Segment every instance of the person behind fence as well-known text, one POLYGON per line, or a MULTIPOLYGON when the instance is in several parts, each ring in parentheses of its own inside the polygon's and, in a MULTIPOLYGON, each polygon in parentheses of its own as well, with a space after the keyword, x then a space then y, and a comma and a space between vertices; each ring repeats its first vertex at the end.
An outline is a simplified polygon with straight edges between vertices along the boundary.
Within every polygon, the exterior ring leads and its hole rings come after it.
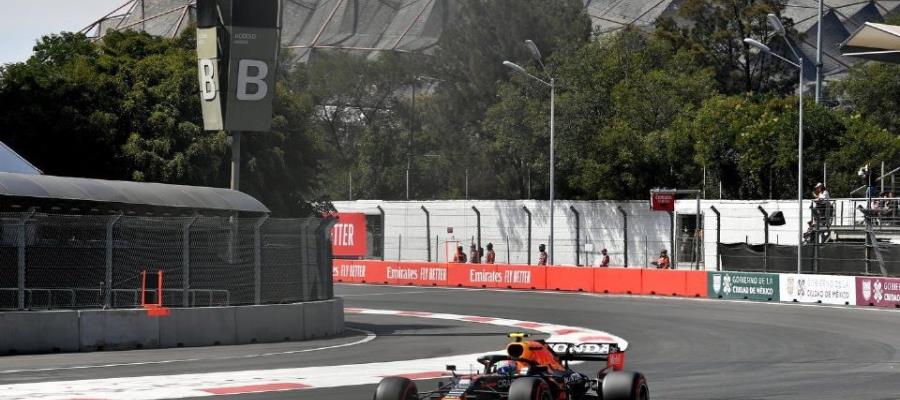
POLYGON ((539 247, 539 254, 538 265, 542 266, 546 266, 547 264, 548 259, 548 255, 546 251, 546 247, 544 244, 540 244, 539 247))
POLYGON ((474 245, 474 243, 470 245, 470 259, 471 263, 476 264, 482 263, 481 262, 481 258, 478 250, 475 243, 474 245))
POLYGON ((486 263, 489 264, 494 264, 495 262, 496 255, 493 249, 493 244, 488 242, 487 246, 486 263))
POLYGON ((651 263, 651 264, 655 266, 659 269, 670 269, 670 260, 666 249, 662 249, 659 256, 657 260, 651 263))
POLYGON ((602 267, 609 267, 610 258, 609 256, 606 248, 603 248, 601 251, 602 258, 599 266, 602 267))
POLYGON ((453 258, 453 262, 456 263, 466 263, 467 261, 466 256, 463 250, 463 246, 457 246, 457 250, 456 253, 453 258))

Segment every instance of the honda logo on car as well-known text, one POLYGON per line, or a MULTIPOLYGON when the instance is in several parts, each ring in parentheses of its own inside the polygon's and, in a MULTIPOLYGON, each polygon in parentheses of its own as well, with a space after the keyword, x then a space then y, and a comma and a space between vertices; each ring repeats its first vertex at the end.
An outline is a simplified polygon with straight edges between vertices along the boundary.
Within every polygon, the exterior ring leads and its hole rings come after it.
POLYGON ((532 280, 531 270, 506 270, 501 272, 497 271, 483 271, 475 269, 469 269, 469 280, 473 283, 515 283, 530 284, 532 280))
POLYGON ((609 344, 587 343, 581 344, 557 343, 553 343, 549 345, 553 351, 558 354, 564 354, 568 353, 577 354, 609 354, 609 344))
POLYGON ((401 280, 416 280, 439 281, 447 281, 447 272, 446 268, 434 268, 430 267, 410 268, 400 268, 388 266, 386 271, 388 279, 401 280))

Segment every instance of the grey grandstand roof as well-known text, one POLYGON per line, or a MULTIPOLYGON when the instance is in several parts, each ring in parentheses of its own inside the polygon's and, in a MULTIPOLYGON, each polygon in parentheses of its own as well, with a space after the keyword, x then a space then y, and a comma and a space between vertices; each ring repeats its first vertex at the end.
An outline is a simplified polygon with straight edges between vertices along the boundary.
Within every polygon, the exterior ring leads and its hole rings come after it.
POLYGON ((131 205, 246 212, 251 213, 270 213, 269 209, 256 199, 242 192, 227 189, 217 188, 134 182, 24 174, 0 172, 0 196, 83 201, 126 204, 131 205))
POLYGON ((7 172, 25 174, 38 175, 42 174, 42 172, 2 142, 0 142, 0 172, 7 172))
POLYGON ((844 56, 853 57, 857 57, 893 63, 900 63, 900 26, 870 23, 866 24, 853 33, 848 40, 841 45, 844 56))
MULTIPOLYGON (((312 49, 342 49, 366 52, 387 51, 427 52, 435 47, 444 29, 456 13, 459 0, 284 0, 283 29, 283 45, 294 50, 294 56, 301 61, 307 60, 312 49)), ((824 72, 828 75, 840 74, 859 60, 841 56, 838 46, 854 31, 867 22, 882 23, 885 16, 897 13, 900 8, 900 0, 825 0, 826 13, 823 24, 824 72)), ((85 32, 101 35, 109 29, 140 29, 158 35, 176 35, 194 20, 194 0, 132 0, 85 28, 85 32)), ((597 32, 607 33, 629 26, 652 27, 659 17, 675 15, 684 0, 582 0, 597 32)), ((801 37, 801 48, 808 63, 807 71, 814 71, 818 0, 787 0, 784 17, 792 19, 801 37)))

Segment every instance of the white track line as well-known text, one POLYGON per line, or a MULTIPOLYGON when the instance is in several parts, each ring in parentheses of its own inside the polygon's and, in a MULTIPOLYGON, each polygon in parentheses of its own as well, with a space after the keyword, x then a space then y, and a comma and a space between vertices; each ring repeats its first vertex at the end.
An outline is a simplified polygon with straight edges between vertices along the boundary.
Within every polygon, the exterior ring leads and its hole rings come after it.
MULTIPOLYGON (((307 388, 324 388, 378 383, 383 376, 398 375, 410 375, 422 377, 434 377, 442 372, 446 364, 454 364, 460 367, 460 371, 466 371, 481 353, 413 360, 333 366, 170 375, 0 385, 0 391, 5 399, 44 399, 57 400, 77 398, 151 400, 211 396, 225 392, 236 394, 307 388)), ((625 340, 605 332, 584 328, 537 322, 458 314, 348 308, 346 313, 357 314, 439 319, 501 326, 515 330, 529 330, 550 334, 550 341, 611 340, 618 342, 624 350, 628 345, 625 340)), ((502 339, 498 338, 498 348, 502 339)))

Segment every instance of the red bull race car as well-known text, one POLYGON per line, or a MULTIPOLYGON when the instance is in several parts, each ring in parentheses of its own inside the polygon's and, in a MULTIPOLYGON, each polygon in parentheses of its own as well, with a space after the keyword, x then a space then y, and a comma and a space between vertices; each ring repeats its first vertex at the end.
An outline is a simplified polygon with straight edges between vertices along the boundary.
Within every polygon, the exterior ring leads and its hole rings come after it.
POLYGON ((624 371, 624 354, 615 343, 579 343, 547 342, 543 340, 526 340, 527 334, 513 333, 508 336, 513 340, 506 346, 506 354, 495 354, 479 357, 478 361, 484 368, 483 373, 468 375, 457 374, 455 366, 447 366, 450 376, 450 382, 440 383, 435 391, 419 392, 414 382, 404 377, 389 377, 382 380, 376 388, 374 400, 588 400, 649 400, 649 389, 645 378, 641 373, 624 371), (568 367, 570 361, 606 361, 606 366, 598 371, 595 379, 568 367))

